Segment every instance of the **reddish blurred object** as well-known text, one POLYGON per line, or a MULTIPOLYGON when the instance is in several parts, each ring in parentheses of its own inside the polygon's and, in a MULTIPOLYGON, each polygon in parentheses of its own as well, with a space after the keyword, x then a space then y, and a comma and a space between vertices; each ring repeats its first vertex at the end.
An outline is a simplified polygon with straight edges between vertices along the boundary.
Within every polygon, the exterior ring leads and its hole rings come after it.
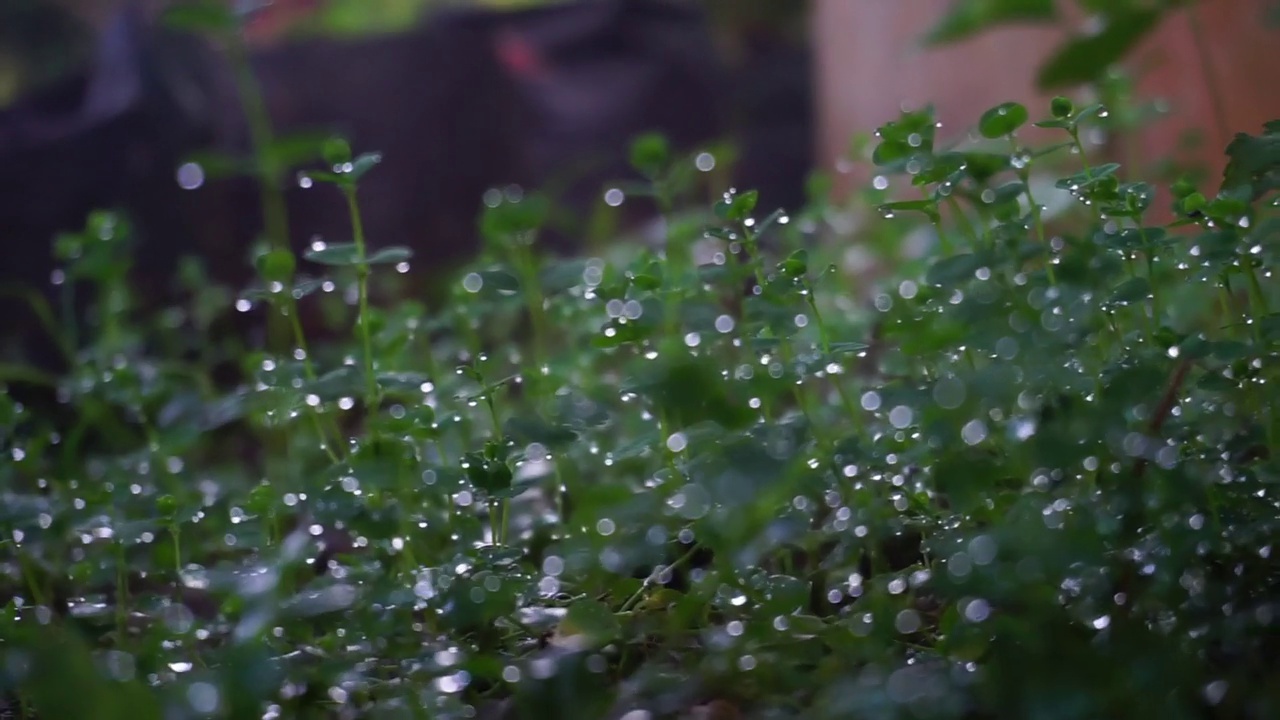
POLYGON ((515 76, 527 78, 545 78, 547 70, 543 57, 536 47, 525 37, 515 32, 507 31, 498 34, 494 43, 496 55, 509 73, 515 76))
POLYGON ((279 41, 292 29, 311 16, 323 6, 322 0, 271 0, 255 12, 246 23, 244 31, 247 41, 254 46, 266 46, 279 41))
MULTIPOLYGON (((1073 3, 1059 3, 1067 22, 1003 26, 964 41, 940 47, 921 46, 928 24, 948 10, 953 0, 914 0, 910 3, 816 0, 812 22, 819 99, 820 166, 834 167, 846 156, 851 135, 869 132, 897 116, 902 105, 914 108, 933 103, 947 138, 962 137, 986 108, 1012 99, 1029 105, 1035 118, 1045 113, 1051 94, 1035 89, 1037 69, 1084 19, 1073 3)), ((1131 148, 1116 148, 1119 162, 1137 158, 1152 164, 1174 157, 1205 165, 1215 184, 1225 163, 1223 150, 1236 132, 1260 133, 1263 122, 1280 117, 1280 93, 1265 91, 1280 60, 1280 31, 1264 22, 1270 0, 1198 0, 1166 19, 1125 62, 1127 69, 1140 70, 1137 91, 1144 99, 1161 98, 1169 102, 1171 114, 1130 138, 1131 148), (1180 147, 1181 138, 1189 129, 1203 132, 1203 145, 1188 151, 1180 147)), ((861 166, 840 178, 840 195, 869 181, 870 168, 861 166)), ((1146 176, 1152 168, 1128 168, 1125 173, 1146 176)), ((1030 140, 1036 133, 1029 128, 1024 134, 1030 140)))

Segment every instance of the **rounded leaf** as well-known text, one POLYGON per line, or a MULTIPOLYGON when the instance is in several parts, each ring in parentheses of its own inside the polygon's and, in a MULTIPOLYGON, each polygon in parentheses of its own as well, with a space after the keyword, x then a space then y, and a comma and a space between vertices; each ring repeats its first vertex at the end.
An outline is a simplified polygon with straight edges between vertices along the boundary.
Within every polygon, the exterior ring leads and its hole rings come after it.
POLYGON ((651 133, 640 136, 633 141, 630 150, 630 160, 633 167, 644 175, 652 177, 658 174, 668 162, 670 154, 669 144, 665 136, 655 133, 651 133))
POLYGON ((259 256, 257 264, 259 273, 263 279, 269 282, 278 282, 283 283, 288 281, 292 278, 296 265, 296 260, 292 252, 286 249, 276 249, 259 256))
POLYGON ((332 165, 339 165, 350 162, 352 158, 352 151, 349 143, 344 139, 340 137, 328 138, 323 144, 322 149, 322 154, 325 161, 332 165))
POLYGON ((996 139, 1010 135, 1027 122, 1028 114, 1026 107, 1019 103, 1009 102, 994 107, 985 112, 979 122, 979 132, 988 139, 996 139))

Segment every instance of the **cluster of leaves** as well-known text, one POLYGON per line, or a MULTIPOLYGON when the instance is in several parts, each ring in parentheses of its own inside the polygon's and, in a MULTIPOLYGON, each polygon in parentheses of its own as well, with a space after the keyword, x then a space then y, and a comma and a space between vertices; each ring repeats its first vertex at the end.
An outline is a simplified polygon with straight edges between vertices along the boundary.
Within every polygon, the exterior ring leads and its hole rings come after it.
MULTIPOLYGON (((1041 89, 1054 90, 1100 81, 1109 69, 1137 47, 1170 15, 1192 4, 1197 0, 1074 0, 1080 11, 1092 18, 1092 26, 1073 35, 1051 53, 1038 70, 1037 83, 1041 89)), ((1046 24, 1060 22, 1060 7, 1068 3, 1055 0, 956 0, 950 9, 927 34, 927 42, 942 44, 967 39, 994 27, 1015 24, 1046 24)))
MULTIPOLYGON (((1275 193, 1280 164, 1280 123, 1234 140, 1222 188, 1204 192, 1182 182, 1168 196, 1088 157, 1079 133, 1108 111, 1056 99, 1040 126, 1062 132, 1063 144, 1035 151, 1017 142, 1029 109, 1007 103, 979 118, 978 133, 1008 149, 936 149, 930 111, 908 112, 879 130, 873 162, 921 198, 884 204, 889 226, 917 215, 934 228, 940 246, 921 267, 905 266, 867 308, 811 236, 824 207, 766 213, 752 192, 726 192, 705 214, 671 214, 706 158, 675 155, 660 137, 639 138, 631 157, 645 184, 612 189, 612 200, 649 193, 669 215, 661 248, 622 244, 594 257, 546 259, 536 243, 550 209, 540 196, 509 186, 484 197, 482 254, 450 280, 450 301, 441 308, 370 302, 370 287, 412 263, 412 252, 363 237, 358 180, 378 162, 333 139, 318 148, 324 164, 300 177, 351 209, 352 242, 318 245, 296 258, 272 227, 255 263, 262 283, 235 296, 189 271, 192 305, 149 316, 130 302, 128 224, 105 213, 57 244, 62 282, 97 300, 85 324, 54 326, 75 368, 66 377, 20 376, 50 386, 48 407, 0 397, 0 687, 15 713, 44 718, 476 717, 1159 718, 1273 718, 1280 712, 1280 568, 1275 557, 1280 426, 1269 390, 1280 378, 1275 193), (1049 218, 1031 174, 1057 153, 1076 165, 1055 190, 1074 199, 1074 212, 1049 218), (209 336, 225 313, 276 322, 262 349, 209 336), (345 336, 307 345, 306 306, 322 306, 345 336), (232 387, 219 367, 238 366, 232 387)), ((263 184, 284 181, 284 164, 265 132, 257 155, 263 184)))

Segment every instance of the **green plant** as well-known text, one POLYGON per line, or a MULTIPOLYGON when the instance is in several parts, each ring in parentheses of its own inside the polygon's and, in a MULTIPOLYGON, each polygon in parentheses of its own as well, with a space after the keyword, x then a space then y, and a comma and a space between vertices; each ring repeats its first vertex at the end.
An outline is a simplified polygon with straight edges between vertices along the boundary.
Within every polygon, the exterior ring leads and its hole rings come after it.
POLYGON ((766 213, 752 192, 727 192, 703 214, 677 214, 701 164, 652 137, 638 139, 631 157, 648 182, 615 191, 656 196, 668 218, 663 246, 614 245, 589 258, 549 259, 537 251, 548 203, 518 186, 492 190, 483 201, 484 252, 455 276, 445 307, 379 306, 368 299, 386 269, 413 259, 362 234, 357 181, 378 162, 337 140, 318 141, 301 177, 351 209, 353 243, 316 247, 299 259, 275 244, 256 259, 262 283, 238 299, 296 319, 298 303, 334 301, 349 336, 307 347, 300 322, 264 349, 209 345, 210 303, 227 300, 190 269, 193 311, 150 318, 128 302, 128 225, 105 213, 57 244, 66 275, 86 282, 99 303, 82 327, 48 323, 78 362, 65 379, 4 367, 6 380, 48 383, 64 413, 0 398, 0 638, 0 688, 26 717, 478 717, 1161 718, 1272 718, 1277 712, 1277 454, 1277 236, 1280 123, 1235 139, 1220 188, 1175 184, 1170 196, 1088 156, 1078 134, 1107 111, 1058 98, 1038 125, 1063 134, 1060 144, 1026 149, 1017 138, 1032 112, 1014 103, 991 109, 976 127, 994 146, 936 149, 932 114, 912 111, 879 129, 873 157, 882 174, 912 187, 912 199, 882 202, 883 231, 901 239, 913 215, 935 228, 940 249, 897 270, 864 308, 828 248, 807 242, 823 207, 766 213), (1074 209, 1050 217, 1027 179, 1058 155, 1074 165, 1057 184, 1074 209), (211 366, 229 355, 240 365, 243 382, 220 385, 211 366), (1165 226, 1147 220, 1154 202, 1172 203, 1178 220, 1165 226))
MULTIPOLYGON (((1039 69, 1037 84, 1043 90, 1055 90, 1101 81, 1109 69, 1133 50, 1170 15, 1195 4, 1195 0, 1075 0, 1074 5, 1093 19, 1092 28, 1073 34, 1045 60, 1039 69)), ((948 11, 926 35, 929 43, 947 43, 971 38, 993 27, 1023 23, 1049 24, 1060 21, 1060 7, 1068 3, 1053 0, 955 0, 948 11)))

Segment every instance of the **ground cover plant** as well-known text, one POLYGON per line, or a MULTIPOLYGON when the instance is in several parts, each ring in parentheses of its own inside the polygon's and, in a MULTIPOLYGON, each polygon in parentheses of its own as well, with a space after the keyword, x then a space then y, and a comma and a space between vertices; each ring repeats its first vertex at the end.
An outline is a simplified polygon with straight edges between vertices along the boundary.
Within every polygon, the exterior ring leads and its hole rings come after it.
MULTIPOLYGON (((922 221, 936 243, 922 260, 899 267, 870 304, 812 240, 824 203, 791 213, 758 207, 753 192, 726 190, 701 211, 692 200, 717 158, 676 153, 658 136, 637 139, 631 160, 648 182, 609 189, 610 205, 648 196, 666 215, 663 245, 611 244, 579 258, 543 257, 535 240, 554 210, 534 191, 498 187, 483 198, 484 253, 448 280, 444 307, 372 299, 411 263, 430 261, 363 234, 358 183, 379 164, 335 137, 316 146, 309 165, 285 167, 281 140, 260 122, 255 168, 272 209, 282 180, 309 185, 350 209, 350 240, 324 239, 299 258, 282 246, 278 213, 254 259, 261 283, 236 292, 210 285, 191 264, 189 306, 151 313, 130 303, 128 220, 104 212, 56 244, 61 285, 94 300, 84 320, 41 306, 73 369, 63 377, 30 368, 0 367, 13 387, 44 387, 51 402, 0 398, 1 686, 11 715, 46 718, 651 718, 1274 718, 1280 711, 1276 480, 1277 233, 1280 123, 1235 138, 1221 184, 1152 186, 1092 157, 1081 136, 1111 111, 1058 98, 1046 109, 1001 104, 974 121, 980 144, 943 148, 927 107, 888 122, 873 141, 883 227, 922 221), (1032 174, 1053 168, 1073 207, 1052 215, 1032 174), (228 314, 263 322, 265 335, 213 338, 228 314), (1033 124, 1060 134, 1061 143, 1028 149, 1018 136, 1033 124), (334 329, 317 337, 300 318, 317 316, 334 329)), ((224 18, 188 13, 175 19, 215 32, 224 18)))

